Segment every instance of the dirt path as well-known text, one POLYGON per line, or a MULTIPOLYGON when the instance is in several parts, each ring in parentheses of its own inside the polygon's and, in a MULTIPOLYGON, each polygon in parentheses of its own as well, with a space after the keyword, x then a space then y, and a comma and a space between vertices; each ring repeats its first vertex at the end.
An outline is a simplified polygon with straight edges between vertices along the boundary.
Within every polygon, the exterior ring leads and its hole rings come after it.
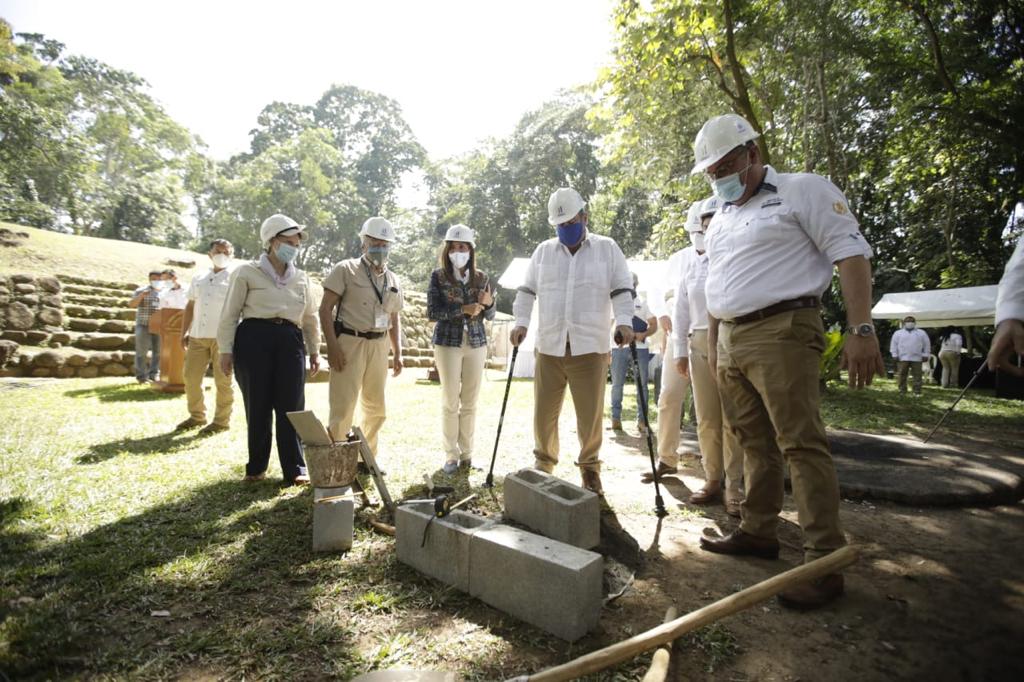
MULTIPOLYGON (((842 501, 842 522, 849 539, 865 548, 863 559, 846 573, 846 596, 835 605, 817 613, 799 614, 782 609, 775 600, 723 621, 720 625, 677 644, 675 679, 705 679, 713 667, 716 680, 877 680, 900 679, 955 680, 1024 680, 1024 541, 1024 504, 980 509, 918 509, 882 502, 842 501)), ((779 561, 727 557, 700 551, 698 541, 703 532, 729 532, 739 523, 714 506, 698 517, 684 501, 701 483, 699 461, 686 456, 682 476, 669 481, 662 491, 671 514, 663 523, 656 539, 656 517, 636 505, 653 508, 653 488, 639 482, 639 473, 650 464, 638 453, 639 440, 623 437, 606 441, 604 478, 609 504, 619 510, 619 520, 648 553, 649 561, 634 589, 603 614, 601 640, 616 641, 658 624, 668 606, 674 603, 683 614, 800 563, 802 538, 791 498, 787 495, 780 539, 784 547, 779 561)))

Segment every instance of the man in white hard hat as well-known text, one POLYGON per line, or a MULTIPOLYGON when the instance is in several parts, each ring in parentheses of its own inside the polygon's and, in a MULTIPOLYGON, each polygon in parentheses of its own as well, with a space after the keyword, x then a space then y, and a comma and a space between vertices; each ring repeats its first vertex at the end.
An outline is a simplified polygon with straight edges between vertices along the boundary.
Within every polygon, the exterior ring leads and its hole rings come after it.
POLYGON ((557 236, 540 244, 533 253, 513 305, 516 326, 510 334, 511 344, 518 346, 526 336, 534 303, 538 303, 535 377, 534 452, 536 469, 551 473, 559 459, 558 422, 567 384, 575 406, 580 453, 576 463, 580 468, 584 487, 601 494, 599 453, 602 441, 602 421, 609 356, 608 321, 613 317, 623 345, 632 342, 633 291, 631 275, 625 258, 615 240, 588 232, 586 204, 578 192, 570 188, 560 188, 552 194, 548 203, 548 221, 556 230, 557 236))
POLYGON ((318 312, 327 343, 330 372, 329 394, 330 410, 328 429, 334 439, 344 440, 352 427, 356 401, 360 403, 363 433, 371 449, 376 453, 379 433, 385 419, 385 386, 388 364, 388 338, 393 358, 393 375, 398 376, 402 369, 399 313, 403 306, 403 294, 399 278, 387 268, 389 250, 395 239, 395 230, 389 221, 381 217, 374 217, 365 221, 359 233, 362 243, 362 256, 338 262, 324 281, 324 295, 318 312))
MULTIPOLYGON (((713 552, 774 558, 778 556, 777 524, 784 497, 783 464, 788 461, 799 521, 804 532, 805 560, 814 560, 846 544, 839 522, 839 486, 820 411, 819 362, 825 343, 819 302, 837 266, 849 326, 841 364, 848 369, 850 387, 861 387, 883 372, 882 358, 871 321, 871 249, 865 241, 841 191, 823 177, 808 173, 783 174, 764 164, 755 141, 758 135, 743 117, 729 114, 710 119, 696 136, 694 174, 703 173, 723 203, 706 230, 705 241, 709 258, 706 292, 709 321, 709 362, 716 367, 725 420, 744 448, 746 495, 739 529, 721 539, 701 538, 701 548, 713 552)), ((820 607, 843 594, 843 575, 834 573, 779 594, 784 606, 803 609, 820 607)))

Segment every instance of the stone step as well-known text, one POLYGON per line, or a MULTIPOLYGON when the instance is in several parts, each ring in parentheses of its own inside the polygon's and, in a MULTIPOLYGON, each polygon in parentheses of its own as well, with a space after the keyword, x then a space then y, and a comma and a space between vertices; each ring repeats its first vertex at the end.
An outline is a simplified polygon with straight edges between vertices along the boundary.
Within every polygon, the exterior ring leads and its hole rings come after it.
POLYGON ((113 308, 79 305, 65 304, 64 309, 65 314, 70 318, 105 320, 125 320, 134 321, 136 310, 129 308, 113 308))
POLYGON ((23 346, 18 349, 17 357, 9 363, 7 367, 0 369, 0 376, 18 377, 93 378, 100 376, 131 376, 134 372, 134 352, 106 352, 81 350, 70 348, 53 349, 29 346, 23 346))
POLYGON ((70 331, 66 333, 71 337, 67 345, 77 349, 99 351, 133 351, 135 347, 135 341, 134 334, 95 332, 78 332, 70 331))
POLYGON ((66 285, 74 285, 118 291, 134 291, 138 286, 138 284, 127 282, 85 278, 67 274, 58 274, 57 277, 66 285))
POLYGON ((66 325, 68 329, 77 332, 130 334, 134 335, 135 324, 133 320, 116 319, 112 320, 106 320, 82 318, 73 318, 67 320, 66 325))
POLYGON ((90 294, 70 293, 65 291, 63 295, 63 301, 67 304, 83 306, 90 306, 117 309, 131 309, 127 305, 131 295, 119 296, 98 295, 90 294))

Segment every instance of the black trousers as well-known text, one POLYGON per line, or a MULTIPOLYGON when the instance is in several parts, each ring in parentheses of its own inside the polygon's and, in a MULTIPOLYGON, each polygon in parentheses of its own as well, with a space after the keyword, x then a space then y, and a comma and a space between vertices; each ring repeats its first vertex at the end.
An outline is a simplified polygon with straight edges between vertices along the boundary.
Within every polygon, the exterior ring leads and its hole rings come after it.
POLYGON ((234 370, 242 395, 247 419, 248 437, 248 462, 246 468, 246 475, 257 475, 266 471, 269 463, 271 444, 272 418, 276 418, 276 443, 283 476, 287 482, 307 473, 300 441, 285 413, 304 410, 304 389, 306 370, 306 357, 302 333, 298 327, 250 318, 242 321, 237 328, 233 349, 234 370))

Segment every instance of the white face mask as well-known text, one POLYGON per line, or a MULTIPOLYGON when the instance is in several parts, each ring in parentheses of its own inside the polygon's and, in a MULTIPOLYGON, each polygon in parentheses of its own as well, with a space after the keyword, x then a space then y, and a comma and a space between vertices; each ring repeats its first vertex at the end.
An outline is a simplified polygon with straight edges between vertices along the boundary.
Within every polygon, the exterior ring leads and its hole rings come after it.
POLYGON ((912 322, 907 322, 904 324, 904 328, 909 331, 913 331, 916 327, 916 323, 912 322))
POLYGON ((453 251, 448 254, 449 259, 452 263, 454 267, 460 270, 464 268, 468 265, 470 258, 470 252, 455 252, 453 251))
POLYGON ((210 257, 213 264, 216 268, 221 269, 225 268, 229 263, 231 258, 228 254, 218 253, 210 257))
POLYGON ((697 251, 704 252, 705 250, 705 242, 704 237, 706 236, 702 233, 691 233, 691 239, 694 246, 697 251))

